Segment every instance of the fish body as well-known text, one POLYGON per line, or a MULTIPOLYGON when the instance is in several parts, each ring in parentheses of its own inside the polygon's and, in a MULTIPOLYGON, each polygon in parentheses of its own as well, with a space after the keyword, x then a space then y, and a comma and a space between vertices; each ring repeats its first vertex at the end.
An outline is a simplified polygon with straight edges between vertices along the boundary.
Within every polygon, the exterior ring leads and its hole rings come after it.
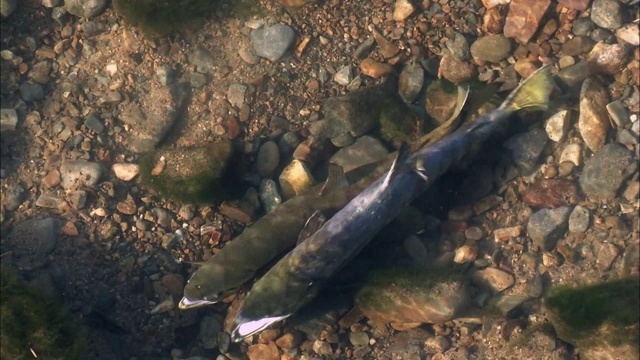
POLYGON ((236 342, 288 317, 315 297, 327 280, 364 248, 375 234, 453 165, 476 152, 481 144, 505 123, 506 119, 515 111, 523 108, 546 109, 552 84, 549 68, 542 68, 535 73, 512 92, 498 109, 479 118, 469 126, 450 135, 443 140, 419 151, 410 157, 400 154, 389 172, 378 179, 333 216, 315 233, 292 250, 255 283, 238 312, 235 320, 237 325, 232 334, 232 339, 236 342))

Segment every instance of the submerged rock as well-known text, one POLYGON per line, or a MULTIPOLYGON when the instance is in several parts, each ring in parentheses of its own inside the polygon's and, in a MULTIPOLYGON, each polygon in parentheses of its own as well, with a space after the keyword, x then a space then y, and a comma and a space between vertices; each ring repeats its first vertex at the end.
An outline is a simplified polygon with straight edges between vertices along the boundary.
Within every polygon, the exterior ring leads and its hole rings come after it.
POLYGON ((612 199, 616 197, 618 191, 627 179, 634 173, 638 166, 637 162, 632 153, 623 147, 617 144, 608 144, 603 147, 590 159, 586 161, 583 173, 580 179, 580 184, 584 192, 593 197, 607 199, 612 199))
POLYGON ((461 275, 450 271, 428 271, 409 268, 397 268, 381 270, 374 273, 366 284, 358 292, 356 296, 356 304, 368 318, 374 321, 388 323, 443 323, 456 317, 469 303, 468 285, 461 275))

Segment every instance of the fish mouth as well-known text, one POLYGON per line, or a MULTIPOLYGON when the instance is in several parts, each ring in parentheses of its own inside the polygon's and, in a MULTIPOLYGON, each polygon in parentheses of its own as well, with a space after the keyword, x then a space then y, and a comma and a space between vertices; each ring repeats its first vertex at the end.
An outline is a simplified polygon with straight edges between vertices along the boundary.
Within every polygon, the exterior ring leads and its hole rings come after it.
POLYGON ((291 315, 290 314, 282 316, 269 317, 251 321, 236 321, 239 323, 233 331, 231 335, 231 340, 236 343, 241 341, 245 338, 259 332, 263 330, 272 324, 284 319, 291 315))
POLYGON ((179 309, 187 309, 199 307, 207 305, 215 304, 218 301, 200 300, 191 300, 186 297, 183 297, 179 303, 178 306, 179 309))

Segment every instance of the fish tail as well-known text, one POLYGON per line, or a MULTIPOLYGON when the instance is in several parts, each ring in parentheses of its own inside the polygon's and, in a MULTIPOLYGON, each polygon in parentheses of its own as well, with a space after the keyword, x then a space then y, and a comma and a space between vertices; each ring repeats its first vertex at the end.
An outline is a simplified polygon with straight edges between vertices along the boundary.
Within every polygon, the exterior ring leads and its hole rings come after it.
POLYGON ((554 87, 553 81, 551 75, 549 66, 543 66, 526 79, 513 91, 510 94, 499 108, 512 112, 523 109, 540 110, 546 110, 548 107, 550 93, 554 87))

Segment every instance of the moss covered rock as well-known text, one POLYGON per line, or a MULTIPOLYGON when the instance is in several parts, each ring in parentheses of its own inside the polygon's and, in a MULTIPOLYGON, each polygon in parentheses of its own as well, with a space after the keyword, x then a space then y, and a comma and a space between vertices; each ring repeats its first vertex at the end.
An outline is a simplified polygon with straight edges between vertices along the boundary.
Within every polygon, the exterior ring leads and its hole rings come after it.
POLYGON ((1 267, 0 272, 0 310, 2 315, 0 319, 0 358, 17 360, 26 359, 34 359, 34 353, 39 358, 51 360, 67 360, 80 359, 84 342, 80 334, 79 327, 65 308, 52 298, 43 295, 34 289, 26 285, 9 268, 1 267))
POLYGON ((559 287, 551 290, 544 300, 545 307, 549 318, 555 329, 559 338, 579 348, 583 359, 602 359, 606 358, 625 359, 637 359, 640 355, 639 343, 640 337, 640 281, 637 276, 632 278, 616 280, 600 284, 580 287, 559 287))
POLYGON ((376 322, 391 323, 443 323, 456 317, 469 304, 469 294, 467 282, 461 274, 448 270, 444 271, 432 270, 428 271, 411 268, 394 268, 375 271, 363 287, 356 293, 356 304, 368 318, 376 322))
POLYGON ((232 198, 238 194, 240 180, 238 176, 239 160, 234 154, 232 144, 226 140, 201 146, 195 146, 172 149, 168 148, 159 149, 146 154, 140 159, 141 179, 142 183, 156 190, 164 196, 181 201, 201 203, 232 198))

